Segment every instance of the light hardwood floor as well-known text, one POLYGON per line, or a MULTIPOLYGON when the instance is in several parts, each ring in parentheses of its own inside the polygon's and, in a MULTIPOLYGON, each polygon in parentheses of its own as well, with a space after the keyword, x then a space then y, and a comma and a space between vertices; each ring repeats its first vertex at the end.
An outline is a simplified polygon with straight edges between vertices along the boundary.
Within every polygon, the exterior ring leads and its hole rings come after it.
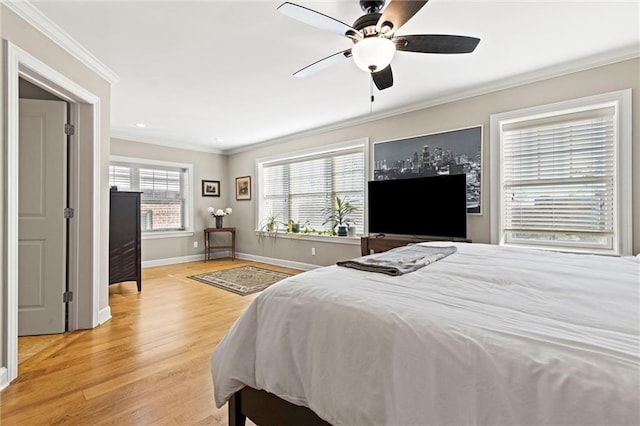
POLYGON ((20 338, 19 349, 21 353, 18 379, 0 393, 0 425, 48 425, 57 424, 92 425, 227 425, 227 408, 218 409, 214 406, 210 364, 210 358, 214 348, 241 313, 256 295, 241 296, 189 279, 189 275, 248 264, 295 274, 298 270, 240 260, 219 259, 208 262, 196 262, 144 269, 142 292, 138 293, 134 281, 109 286, 109 300, 113 319, 92 330, 85 330, 38 338, 20 338))

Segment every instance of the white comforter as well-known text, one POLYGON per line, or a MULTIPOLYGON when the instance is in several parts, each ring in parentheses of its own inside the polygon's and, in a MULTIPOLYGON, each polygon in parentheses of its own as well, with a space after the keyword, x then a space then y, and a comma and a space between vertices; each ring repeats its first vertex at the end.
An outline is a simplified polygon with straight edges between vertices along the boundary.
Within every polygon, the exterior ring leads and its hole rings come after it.
POLYGON ((412 273, 396 277, 333 266, 322 268, 291 277, 270 287, 256 298, 213 352, 212 367, 216 406, 221 407, 235 391, 246 385, 271 392, 292 403, 307 406, 334 425, 640 425, 640 399, 639 310, 640 266, 639 259, 567 254, 476 244, 426 243, 433 245, 456 245, 457 253, 412 273))

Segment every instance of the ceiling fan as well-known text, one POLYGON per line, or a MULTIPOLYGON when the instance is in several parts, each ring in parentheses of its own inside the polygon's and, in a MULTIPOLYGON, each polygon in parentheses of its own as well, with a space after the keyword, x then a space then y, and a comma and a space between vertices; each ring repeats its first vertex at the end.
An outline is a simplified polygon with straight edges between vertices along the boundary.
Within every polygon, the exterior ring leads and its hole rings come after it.
POLYGON ((372 79, 378 89, 382 90, 393 86, 393 76, 390 64, 396 51, 442 54, 472 53, 481 39, 473 37, 454 35, 426 34, 418 35, 395 35, 397 31, 419 11, 428 1, 408 0, 391 0, 384 11, 385 0, 371 1, 359 0, 360 7, 366 13, 356 20, 351 26, 314 10, 288 2, 281 4, 277 10, 290 17, 321 29, 333 32, 351 39, 354 44, 352 48, 335 53, 301 69, 292 75, 299 77, 306 77, 352 56, 356 66, 365 71, 371 73, 372 79))

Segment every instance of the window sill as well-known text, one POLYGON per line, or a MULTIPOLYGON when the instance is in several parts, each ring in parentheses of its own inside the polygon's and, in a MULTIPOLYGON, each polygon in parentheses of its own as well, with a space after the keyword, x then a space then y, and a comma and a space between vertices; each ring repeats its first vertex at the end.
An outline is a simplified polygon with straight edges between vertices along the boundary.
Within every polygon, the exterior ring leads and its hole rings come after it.
POLYGON ((194 235, 194 231, 169 231, 165 232, 149 232, 141 234, 141 240, 152 239, 178 238, 183 237, 190 237, 194 235))
POLYGON ((287 232, 268 233, 261 236, 259 231, 254 231, 259 238, 271 238, 278 239, 282 238, 290 240, 318 241, 327 243, 350 244, 354 245, 356 244, 360 245, 361 236, 357 235, 352 237, 346 236, 347 237, 322 235, 299 233, 285 233, 287 232))

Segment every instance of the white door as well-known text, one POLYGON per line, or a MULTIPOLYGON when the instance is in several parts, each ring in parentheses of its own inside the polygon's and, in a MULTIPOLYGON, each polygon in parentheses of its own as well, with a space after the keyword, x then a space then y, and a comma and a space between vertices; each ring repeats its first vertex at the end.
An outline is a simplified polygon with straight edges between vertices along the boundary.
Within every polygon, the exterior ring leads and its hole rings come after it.
POLYGON ((19 208, 18 331, 19 336, 61 333, 65 331, 65 304, 62 299, 66 286, 66 220, 63 215, 66 204, 66 136, 64 130, 67 112, 66 102, 21 99, 19 105, 19 208))

